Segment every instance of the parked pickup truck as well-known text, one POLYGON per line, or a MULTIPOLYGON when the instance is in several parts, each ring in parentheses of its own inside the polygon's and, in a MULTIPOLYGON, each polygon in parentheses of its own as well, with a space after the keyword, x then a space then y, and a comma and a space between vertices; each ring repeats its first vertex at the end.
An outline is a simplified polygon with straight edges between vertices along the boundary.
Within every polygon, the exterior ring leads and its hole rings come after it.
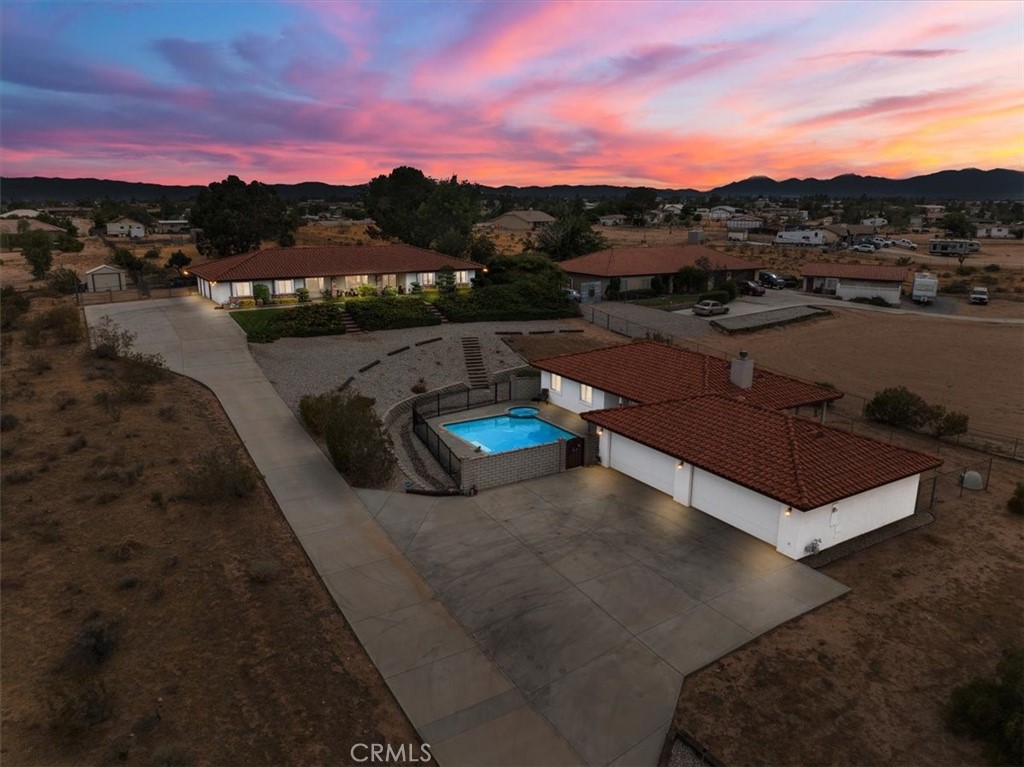
POLYGON ((986 287, 975 287, 971 292, 969 296, 969 304, 978 304, 987 305, 989 301, 988 291, 986 287))

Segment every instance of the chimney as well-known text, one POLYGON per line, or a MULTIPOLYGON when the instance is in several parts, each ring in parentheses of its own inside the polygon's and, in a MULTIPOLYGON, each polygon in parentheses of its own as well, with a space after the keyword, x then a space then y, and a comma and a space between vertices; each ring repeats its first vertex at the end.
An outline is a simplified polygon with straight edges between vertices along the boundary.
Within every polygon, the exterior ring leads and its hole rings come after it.
POLYGON ((754 364, 754 360, 748 357, 748 352, 745 350, 741 350, 738 357, 735 357, 731 362, 730 380, 733 385, 743 389, 750 389, 753 381, 754 364))

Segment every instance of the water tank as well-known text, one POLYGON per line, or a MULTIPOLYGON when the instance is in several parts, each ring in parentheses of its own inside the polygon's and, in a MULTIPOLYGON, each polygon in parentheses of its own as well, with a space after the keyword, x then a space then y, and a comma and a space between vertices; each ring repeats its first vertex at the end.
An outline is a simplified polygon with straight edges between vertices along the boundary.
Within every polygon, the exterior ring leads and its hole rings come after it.
POLYGON ((974 490, 980 490, 984 489, 984 484, 980 472, 971 470, 964 473, 962 477, 962 484, 965 489, 974 490))

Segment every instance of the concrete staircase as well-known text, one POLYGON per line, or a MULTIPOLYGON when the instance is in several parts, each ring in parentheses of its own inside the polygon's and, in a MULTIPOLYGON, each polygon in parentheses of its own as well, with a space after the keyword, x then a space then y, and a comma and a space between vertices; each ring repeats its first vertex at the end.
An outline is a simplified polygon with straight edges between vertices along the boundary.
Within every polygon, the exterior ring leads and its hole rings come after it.
POLYGON ((346 311, 342 309, 342 320, 346 334, 363 333, 362 329, 357 324, 350 314, 346 311))
POLYGON ((462 337, 462 343, 465 363, 471 388, 487 388, 489 384, 488 374, 483 361, 483 357, 479 339, 475 337, 462 337))
POLYGON ((424 302, 427 308, 429 313, 439 318, 442 324, 450 322, 433 304, 428 302, 424 302))

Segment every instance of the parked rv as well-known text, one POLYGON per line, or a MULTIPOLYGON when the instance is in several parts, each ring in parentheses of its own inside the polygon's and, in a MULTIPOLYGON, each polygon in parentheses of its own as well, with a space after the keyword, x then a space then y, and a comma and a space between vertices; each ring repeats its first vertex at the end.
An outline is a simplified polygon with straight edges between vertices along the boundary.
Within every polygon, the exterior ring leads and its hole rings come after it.
POLYGON ((912 300, 916 303, 924 305, 931 303, 936 297, 938 289, 938 280, 934 275, 927 273, 915 273, 912 289, 912 300))

